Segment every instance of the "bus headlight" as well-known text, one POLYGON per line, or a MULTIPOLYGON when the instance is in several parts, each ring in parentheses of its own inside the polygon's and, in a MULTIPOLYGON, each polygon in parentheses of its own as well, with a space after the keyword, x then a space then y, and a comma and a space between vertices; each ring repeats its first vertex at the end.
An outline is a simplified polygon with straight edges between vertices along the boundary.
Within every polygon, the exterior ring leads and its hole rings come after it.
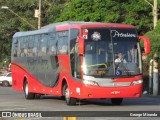
POLYGON ((99 86, 97 82, 88 80, 83 80, 83 84, 93 86, 99 86))
POLYGON ((143 83, 143 80, 135 80, 137 81, 133 81, 132 84, 133 85, 139 84, 143 83))
POLYGON ((86 74, 87 70, 87 67, 84 63, 81 67, 84 73, 86 74))

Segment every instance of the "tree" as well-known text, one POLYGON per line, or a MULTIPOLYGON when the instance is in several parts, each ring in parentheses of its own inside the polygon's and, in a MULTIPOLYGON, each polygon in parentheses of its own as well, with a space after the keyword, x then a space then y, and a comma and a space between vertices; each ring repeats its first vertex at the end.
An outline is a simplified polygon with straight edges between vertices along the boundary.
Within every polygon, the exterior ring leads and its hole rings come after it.
POLYGON ((153 29, 152 18, 152 8, 145 2, 143 1, 145 0, 128 0, 127 4, 125 3, 122 4, 123 9, 124 7, 124 11, 122 15, 123 16, 124 16, 122 20, 124 20, 121 22, 134 25, 137 27, 140 34, 144 34, 148 31, 153 29))
MULTIPOLYGON (((23 21, 13 14, 13 13, 6 9, 1 9, 0 12, 0 31, 0 47, 1 57, 0 61, 4 61, 4 59, 10 60, 11 50, 11 43, 12 37, 15 32, 26 30, 31 30, 33 29, 29 26, 23 21)), ((35 7, 34 0, 27 1, 23 0, 0 0, 0 6, 4 6, 3 5, 7 6, 16 13, 20 16, 24 18, 32 24, 34 24, 36 21, 30 16, 33 16, 33 12, 30 11, 35 7), (26 9, 29 7, 31 9, 26 9)))
MULTIPOLYGON (((38 9, 38 2, 35 0, 0 0, 0 6, 8 6, 9 8, 10 9, 18 15, 18 16, 17 16, 10 11, 6 9, 0 9, 0 30, 0 51, 1 55, 0 56, 0 62, 5 60, 6 59, 10 60, 11 50, 11 44, 12 38, 15 32, 22 31, 26 31, 33 30, 35 29, 30 26, 23 20, 18 17, 19 16, 24 19, 37 28, 37 20, 38 19, 34 18, 34 11, 37 7, 38 9)), ((45 25, 47 24, 46 19, 47 19, 46 15, 47 15, 46 13, 49 7, 49 5, 44 1, 43 0, 42 9, 43 12, 42 17, 42 24, 45 25)))
POLYGON ((115 2, 111 0, 85 0, 74 0, 74 1, 66 3, 62 13, 61 13, 60 17, 55 20, 58 21, 65 21, 69 20, 76 21, 91 21, 108 22, 117 22, 120 16, 119 15, 119 5, 115 2), (113 8, 113 10, 111 11, 108 9, 113 8))
POLYGON ((151 46, 151 52, 149 56, 149 58, 151 58, 155 55, 153 54, 159 54, 160 55, 159 53, 160 49, 160 20, 159 20, 155 29, 146 33, 145 36, 146 36, 150 38, 151 46))
MULTIPOLYGON (((141 0, 74 0, 70 2, 68 2, 66 3, 64 8, 60 15, 60 17, 55 20, 58 21, 65 21, 69 20, 74 21, 88 21, 107 22, 113 22, 131 24, 136 26, 137 27, 140 34, 143 34, 153 29, 152 16, 152 9, 145 1, 141 0)), ((160 0, 158 3, 159 8, 160 10, 160 0)))
POLYGON ((65 6, 63 5, 67 2, 69 1, 67 0, 56 0, 53 2, 49 2, 51 3, 49 8, 48 9, 46 13, 47 14, 46 17, 48 18, 47 21, 48 24, 56 22, 56 19, 60 17, 61 12, 64 12, 61 10, 63 10, 65 6))

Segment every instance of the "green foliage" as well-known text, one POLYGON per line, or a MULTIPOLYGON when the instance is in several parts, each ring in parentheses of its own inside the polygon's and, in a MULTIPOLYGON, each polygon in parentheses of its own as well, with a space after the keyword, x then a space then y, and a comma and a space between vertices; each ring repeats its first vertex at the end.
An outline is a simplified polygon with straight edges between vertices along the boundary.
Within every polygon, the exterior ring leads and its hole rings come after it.
POLYGON ((48 10, 47 13, 47 19, 48 17, 47 21, 48 23, 52 23, 59 17, 60 17, 61 10, 65 7, 61 4, 54 3, 52 4, 51 5, 48 10))
POLYGON ((157 25, 154 31, 160 34, 160 19, 157 23, 157 25))
POLYGON ((124 16, 123 21, 125 23, 134 25, 138 28, 139 32, 139 33, 143 34, 152 28, 153 24, 152 23, 152 10, 151 6, 150 6, 145 2, 143 1, 145 0, 129 0, 128 3, 129 4, 123 3, 122 8, 123 6, 124 11, 122 16, 124 16))
POLYGON ((149 58, 153 57, 155 53, 156 54, 159 54, 159 55, 160 57, 160 53, 159 53, 160 49, 160 20, 159 20, 155 29, 146 33, 145 36, 149 37, 151 44, 151 54, 150 52, 149 58))
MULTIPOLYGON (((13 36, 15 32, 22 31, 35 30, 33 29, 37 28, 37 18, 34 18, 34 10, 38 8, 38 2, 35 0, 0 0, 0 6, 7 6, 10 8, 8 9, 0 9, 0 24, 0 54, 1 52, 0 58, 0 62, 5 60, 6 59, 10 61, 11 50, 11 46, 12 36, 13 36), (29 25, 30 24, 32 25, 29 25)), ((48 9, 48 4, 42 0, 42 11, 44 11, 44 13, 42 14, 42 24, 47 24, 46 21, 46 19, 43 19, 43 17, 46 18, 45 16, 48 9)))
POLYGON ((117 21, 119 18, 119 5, 115 2, 111 0, 85 0, 74 0, 74 1, 66 3, 62 13, 61 11, 61 13, 60 17, 55 20, 58 21, 65 21, 69 20, 76 21, 91 21, 108 22, 117 22, 117 21), (110 9, 110 8, 113 8, 111 12, 110 9))
POLYGON ((27 1, 25 0, 0 0, 0 6, 7 6, 10 8, 8 9, 0 9, 0 28, 0 53, 1 53, 0 57, 0 61, 4 62, 3 61, 5 60, 10 61, 11 47, 11 42, 13 34, 18 31, 25 30, 31 30, 33 29, 20 18, 21 17, 28 21, 32 24, 34 23, 34 19, 30 19, 33 15, 31 11, 34 9, 35 5, 33 4, 34 2, 34 0, 27 1), (20 17, 18 17, 19 15, 20 17))

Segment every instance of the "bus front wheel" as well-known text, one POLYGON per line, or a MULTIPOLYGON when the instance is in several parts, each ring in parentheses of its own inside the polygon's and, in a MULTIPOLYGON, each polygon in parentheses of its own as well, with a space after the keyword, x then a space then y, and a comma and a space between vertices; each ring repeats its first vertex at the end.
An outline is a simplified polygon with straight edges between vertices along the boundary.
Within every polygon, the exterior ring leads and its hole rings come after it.
POLYGON ((70 97, 70 94, 69 89, 67 84, 66 83, 63 87, 63 94, 64 94, 67 105, 75 105, 76 103, 76 98, 74 98, 70 97))
POLYGON ((111 98, 111 101, 113 105, 120 105, 122 103, 123 99, 124 98, 111 98))
POLYGON ((26 80, 24 84, 24 88, 25 98, 28 99, 34 99, 35 98, 35 94, 30 92, 29 93, 29 89, 28 82, 26 80))

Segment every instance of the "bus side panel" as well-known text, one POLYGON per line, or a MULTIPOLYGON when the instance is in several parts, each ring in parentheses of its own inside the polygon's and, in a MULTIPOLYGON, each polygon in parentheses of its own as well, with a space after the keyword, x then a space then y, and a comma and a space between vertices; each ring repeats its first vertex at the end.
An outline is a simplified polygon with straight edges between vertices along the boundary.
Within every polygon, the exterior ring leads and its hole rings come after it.
MULTIPOLYGON (((17 63, 12 63, 13 81, 13 89, 20 91, 23 91, 24 78, 25 76, 27 80, 29 85, 29 91, 35 93, 44 94, 48 94, 58 96, 62 96, 62 80, 66 80, 71 91, 75 92, 75 87, 77 82, 72 78, 70 68, 69 60, 69 56, 67 55, 58 55, 58 58, 60 70, 60 74, 59 79, 56 86, 52 87, 49 87, 45 86, 30 73, 27 69, 22 66, 24 65, 16 64, 17 63)), ((78 95, 78 93, 74 93, 77 95, 78 95)), ((55 71, 51 71, 49 72, 53 72, 55 71)))
POLYGON ((66 81, 68 85, 73 82, 69 81, 72 79, 70 79, 71 77, 71 73, 69 61, 69 56, 67 55, 58 55, 58 58, 60 70, 60 75, 59 80, 57 86, 58 91, 61 91, 62 93, 62 81, 65 80, 66 80, 66 81))
MULTIPOLYGON (((12 75, 13 83, 12 88, 19 91, 23 91, 24 81, 25 76, 27 81, 28 81, 29 87, 29 91, 33 93, 46 94, 54 95, 57 96, 61 96, 62 94, 62 80, 66 74, 63 74, 66 69, 67 68, 63 67, 62 66, 60 75, 57 85, 53 87, 49 87, 45 86, 38 80, 25 68, 21 65, 20 64, 12 63, 12 75)), ((62 57, 61 61, 62 60, 67 59, 66 57, 62 57)), ((50 71, 53 72, 55 71, 50 71)))
POLYGON ((24 76, 24 72, 20 67, 20 66, 14 63, 13 62, 11 66, 12 74, 12 88, 19 91, 23 91, 23 84, 24 76))
POLYGON ((23 69, 22 66, 14 63, 12 63, 12 81, 13 83, 12 88, 19 91, 23 91, 24 82, 25 78, 24 80, 25 76, 27 81, 28 81, 29 87, 29 91, 35 93, 39 93, 48 94, 45 92, 50 90, 46 90, 47 88, 40 83, 37 79, 28 72, 27 71, 24 67, 23 69))

